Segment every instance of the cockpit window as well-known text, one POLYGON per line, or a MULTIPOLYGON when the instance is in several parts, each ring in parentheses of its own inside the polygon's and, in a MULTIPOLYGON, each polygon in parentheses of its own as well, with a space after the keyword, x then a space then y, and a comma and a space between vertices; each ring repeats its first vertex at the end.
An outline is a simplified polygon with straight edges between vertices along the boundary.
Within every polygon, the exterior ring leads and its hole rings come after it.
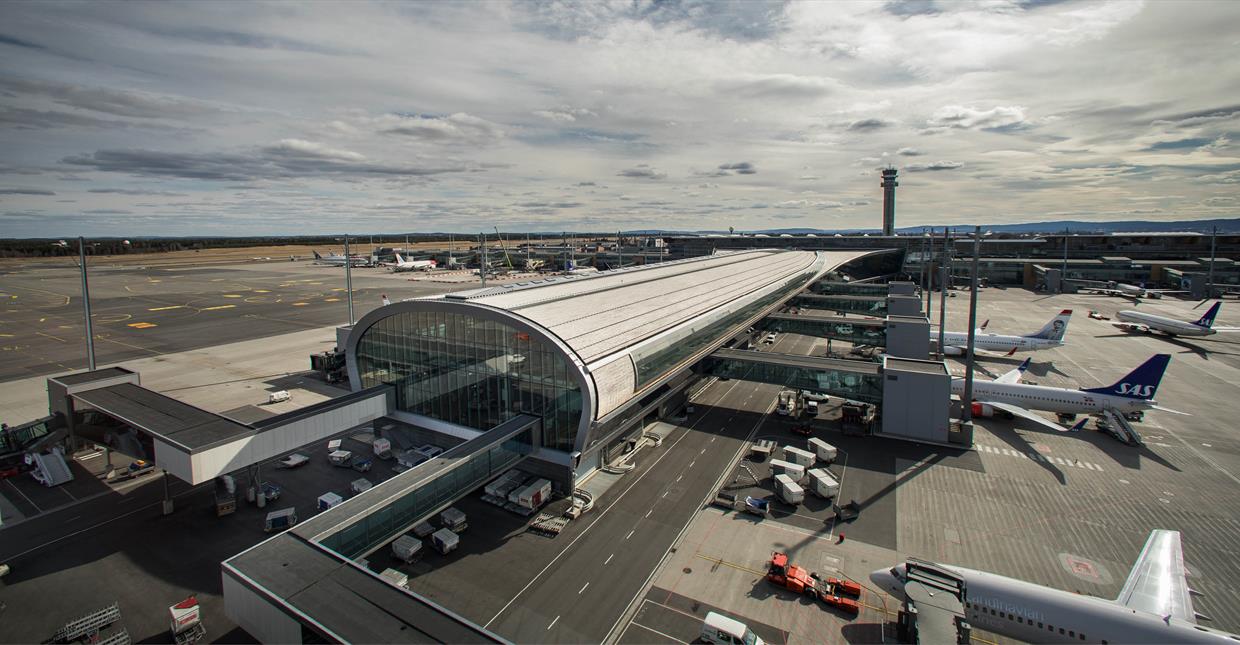
POLYGON ((904 572, 897 567, 890 568, 891 575, 897 580, 904 582, 905 580, 904 572))

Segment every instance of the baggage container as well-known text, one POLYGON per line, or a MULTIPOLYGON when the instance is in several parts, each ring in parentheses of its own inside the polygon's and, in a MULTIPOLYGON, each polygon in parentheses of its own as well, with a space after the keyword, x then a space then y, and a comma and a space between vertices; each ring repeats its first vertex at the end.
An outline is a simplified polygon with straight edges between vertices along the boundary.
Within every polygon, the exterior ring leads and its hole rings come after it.
POLYGON ((358 478, 352 482, 350 487, 352 492, 355 494, 359 494, 371 489, 373 485, 367 478, 358 478))
POLYGON ((803 480, 805 476, 805 468, 797 464, 781 460, 770 460, 770 466, 772 475, 786 474, 796 482, 803 480))
POLYGON ((328 454, 329 461, 335 466, 350 467, 352 459, 352 454, 350 451, 342 450, 336 450, 328 454))
POLYGON ((810 469, 807 474, 809 478, 809 488, 811 492, 820 497, 828 499, 835 497, 839 493, 840 484, 824 469, 810 469))
POLYGON ((830 444, 818 438, 812 438, 807 441, 809 451, 815 453, 817 460, 827 463, 831 463, 836 460, 838 452, 836 448, 830 444))
POLYGON ((385 438, 375 438, 372 445, 374 457, 385 460, 393 457, 390 440, 385 438))
POLYGON ((333 492, 329 492, 318 497, 317 503, 317 507, 320 511, 329 509, 343 502, 344 500, 341 496, 333 492))
POLYGON ((806 468, 810 468, 814 466, 816 462, 816 457, 814 453, 792 446, 785 446, 783 449, 785 460, 796 464, 806 468))
POLYGON ((525 488, 519 494, 516 503, 520 506, 530 509, 536 509, 549 500, 551 492, 551 482, 545 479, 539 479, 525 488))
POLYGON ((283 530, 292 527, 297 523, 298 519, 295 508, 291 507, 271 512, 267 514, 264 528, 265 532, 270 532, 283 530))
POLYGON ((443 527, 451 530, 457 533, 464 531, 468 526, 467 517, 465 513, 454 507, 450 507, 440 514, 440 521, 443 527))
POLYGON ((796 505, 804 500, 804 489, 795 482, 786 474, 775 475, 775 485, 776 491, 780 498, 786 503, 796 505))
POLYGON ((386 582, 403 589, 408 589, 408 575, 396 569, 386 568, 380 575, 386 582))
POLYGON ((442 528, 431 535, 431 541, 434 546, 440 553, 445 555, 458 547, 460 538, 458 534, 446 528, 442 528))
POLYGON ((430 523, 425 521, 419 523, 413 527, 414 534, 419 538, 424 538, 434 533, 435 529, 430 523))
POLYGON ((420 557, 423 546, 422 540, 416 537, 408 535, 402 535, 393 542, 391 547, 393 556, 407 564, 411 563, 420 557))

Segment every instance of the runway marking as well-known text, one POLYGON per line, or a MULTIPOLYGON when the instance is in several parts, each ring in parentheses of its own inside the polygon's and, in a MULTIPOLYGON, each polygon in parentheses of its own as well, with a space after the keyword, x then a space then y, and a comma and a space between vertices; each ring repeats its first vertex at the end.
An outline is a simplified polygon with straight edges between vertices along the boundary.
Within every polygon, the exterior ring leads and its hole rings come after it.
POLYGON ((243 296, 236 294, 225 294, 221 297, 228 298, 240 298, 243 296))
POLYGON ((758 575, 765 576, 766 572, 741 565, 699 553, 695 556, 708 561, 717 564, 758 575))
MULTIPOLYGON (((673 637, 660 631, 649 627, 636 621, 630 621, 629 625, 638 627, 659 635, 672 641, 678 643, 686 643, 686 641, 673 637)), ((697 619, 696 615, 694 618, 697 619)))
POLYGON ((157 324, 146 322, 138 322, 126 325, 132 328, 143 329, 159 326, 157 324))
POLYGON ((226 304, 228 305, 223 305, 211 307, 201 309, 201 311, 207 311, 227 309, 231 308, 235 308, 237 306, 234 304, 226 304))
POLYGON ((578 595, 580 595, 587 589, 590 584, 590 582, 586 582, 580 590, 579 589, 578 595))
POLYGON ((555 619, 548 625, 547 630, 549 631, 556 623, 560 617, 558 614, 555 619))
POLYGON ((627 540, 631 538, 635 532, 635 528, 634 530, 631 530, 629 534, 626 536, 625 540, 627 540))
MULTIPOLYGON (((704 447, 700 452, 700 454, 704 454, 706 449, 704 447)), ((713 439, 712 440, 713 442, 713 439)))
POLYGON ((682 473, 682 475, 678 475, 677 479, 674 481, 677 483, 682 479, 683 475, 682 473))
POLYGON ((651 514, 653 509, 649 509, 644 517, 649 518, 651 514))
POLYGON ((606 560, 605 559, 604 565, 607 565, 614 557, 614 553, 610 555, 609 556, 606 560))
POLYGON ((1027 453, 1006 448, 998 448, 981 444, 975 444, 978 450, 985 453, 1027 459, 1036 462, 1054 464, 1062 466, 1074 467, 1101 472, 1106 472, 1101 466, 1095 463, 1044 455, 1036 452, 1027 453))
POLYGON ((40 336, 53 339, 62 343, 68 343, 65 340, 60 338, 53 335, 42 332, 36 331, 35 333, 40 336))
POLYGON ((331 297, 333 298, 326 298, 325 297, 324 302, 338 302, 341 300, 338 298, 331 297))
POLYGON ((254 293, 270 293, 270 291, 269 290, 259 289, 254 291, 256 292, 254 293))
POLYGON ((304 302, 297 302, 295 303, 291 303, 292 306, 296 306, 298 307, 302 306, 306 306, 310 303, 304 302))
MULTIPOLYGON (((6 478, 5 483, 6 483, 23 498, 29 503, 36 508, 37 511, 41 514, 45 511, 35 503, 10 481, 9 482, 6 478)), ((11 560, 16 558, 10 558, 11 560)))
POLYGON ((149 308, 148 311, 161 311, 177 309, 186 307, 183 305, 176 305, 174 306, 168 306, 152 308, 149 308))

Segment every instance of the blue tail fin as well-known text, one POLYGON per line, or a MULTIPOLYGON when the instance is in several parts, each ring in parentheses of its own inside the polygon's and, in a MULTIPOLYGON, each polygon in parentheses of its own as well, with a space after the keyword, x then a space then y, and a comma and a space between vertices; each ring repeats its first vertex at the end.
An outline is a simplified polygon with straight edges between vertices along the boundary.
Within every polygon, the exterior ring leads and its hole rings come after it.
POLYGON ((1082 391, 1094 393, 1123 397, 1131 399, 1148 400, 1153 398, 1171 358, 1169 354, 1159 354, 1152 357, 1111 386, 1100 388, 1086 389, 1082 391))
POLYGON ((1086 416, 1068 429, 1068 431, 1073 432, 1079 432, 1083 430, 1091 417, 1086 416))
POLYGON ((1221 301, 1215 303, 1203 316, 1193 323, 1196 325, 1204 327, 1208 329, 1213 325, 1215 318, 1221 306, 1221 301))

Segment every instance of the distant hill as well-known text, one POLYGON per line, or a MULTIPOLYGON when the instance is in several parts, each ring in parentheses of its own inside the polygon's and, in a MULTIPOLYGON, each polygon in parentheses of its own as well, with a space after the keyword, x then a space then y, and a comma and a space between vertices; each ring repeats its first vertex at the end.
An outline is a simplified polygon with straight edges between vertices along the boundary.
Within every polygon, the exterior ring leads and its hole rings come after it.
MULTIPOLYGON (((1065 230, 1075 233, 1161 232, 1191 232, 1210 233, 1213 227, 1217 227, 1219 233, 1240 233, 1240 218, 1165 222, 1138 220, 1098 222, 1067 220, 1012 224, 998 224, 982 225, 983 231, 992 231, 998 233, 1059 233, 1065 230)), ((878 228, 859 229, 855 228, 846 229, 786 228, 745 232, 749 233, 803 235, 808 233, 821 234, 878 233, 878 228)), ((919 234, 927 228, 943 229, 943 225, 929 226, 901 227, 895 230, 900 234, 919 234)), ((954 229, 963 230, 967 226, 953 226, 954 229)), ((703 231, 700 233, 720 233, 720 231, 703 231)))

